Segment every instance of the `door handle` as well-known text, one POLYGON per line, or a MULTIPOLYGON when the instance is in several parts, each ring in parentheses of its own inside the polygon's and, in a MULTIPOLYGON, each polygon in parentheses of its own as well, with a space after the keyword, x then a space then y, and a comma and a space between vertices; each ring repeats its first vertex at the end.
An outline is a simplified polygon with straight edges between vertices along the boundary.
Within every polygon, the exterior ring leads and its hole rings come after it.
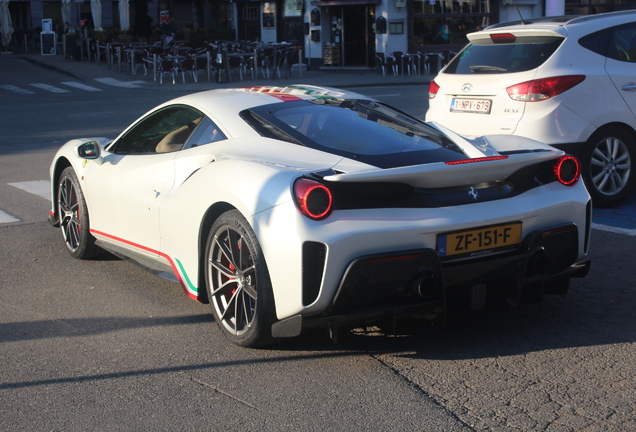
POLYGON ((630 83, 621 87, 622 90, 625 91, 632 91, 636 90, 636 84, 634 83, 630 83))

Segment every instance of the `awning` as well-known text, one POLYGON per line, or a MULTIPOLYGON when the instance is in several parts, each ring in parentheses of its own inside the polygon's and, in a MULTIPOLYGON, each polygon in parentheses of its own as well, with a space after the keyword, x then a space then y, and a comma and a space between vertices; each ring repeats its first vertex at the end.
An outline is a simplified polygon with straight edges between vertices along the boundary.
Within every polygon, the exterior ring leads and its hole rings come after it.
POLYGON ((311 2, 312 6, 340 6, 361 5, 375 5, 380 4, 383 0, 320 0, 311 2))

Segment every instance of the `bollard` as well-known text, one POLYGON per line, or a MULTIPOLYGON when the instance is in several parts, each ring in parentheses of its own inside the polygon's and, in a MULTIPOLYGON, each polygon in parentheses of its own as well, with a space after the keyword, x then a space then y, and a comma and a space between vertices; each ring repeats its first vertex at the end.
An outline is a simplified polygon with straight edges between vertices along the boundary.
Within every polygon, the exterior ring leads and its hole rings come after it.
POLYGON ((209 51, 207 49, 206 52, 206 66, 207 70, 208 82, 212 81, 211 80, 211 56, 209 51))
POLYGON ((157 55, 155 52, 153 55, 153 77, 155 84, 157 81, 157 55))
POLYGON ((299 49, 299 65, 298 63, 299 69, 299 77, 302 78, 302 62, 303 50, 301 49, 299 49))

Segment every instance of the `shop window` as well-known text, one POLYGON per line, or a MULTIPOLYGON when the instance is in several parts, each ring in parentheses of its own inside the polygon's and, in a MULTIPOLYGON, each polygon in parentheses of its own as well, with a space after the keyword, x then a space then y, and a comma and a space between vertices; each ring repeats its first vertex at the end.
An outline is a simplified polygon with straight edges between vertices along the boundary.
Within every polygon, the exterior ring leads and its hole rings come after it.
POLYGON ((569 0, 565 0, 565 15, 588 15, 618 11, 632 9, 634 8, 633 3, 620 0, 574 0, 576 1, 569 0))
POLYGON ((488 13, 490 10, 488 0, 470 0, 466 1, 462 0, 414 0, 414 13, 417 14, 450 14, 448 13, 459 14, 488 13))
POLYGON ((299 0, 285 0, 284 7, 284 11, 283 16, 286 18, 298 18, 302 17, 303 2, 299 0))
POLYGON ((404 32, 404 23, 402 22, 390 22, 389 25, 389 33, 392 34, 403 34, 404 32))
POLYGON ((243 6, 242 11, 242 19, 245 20, 258 20, 259 18, 259 13, 260 3, 256 3, 254 4, 248 3, 243 6))
POLYGON ((276 7, 275 3, 264 3, 263 9, 262 20, 262 28, 275 28, 275 19, 276 7))

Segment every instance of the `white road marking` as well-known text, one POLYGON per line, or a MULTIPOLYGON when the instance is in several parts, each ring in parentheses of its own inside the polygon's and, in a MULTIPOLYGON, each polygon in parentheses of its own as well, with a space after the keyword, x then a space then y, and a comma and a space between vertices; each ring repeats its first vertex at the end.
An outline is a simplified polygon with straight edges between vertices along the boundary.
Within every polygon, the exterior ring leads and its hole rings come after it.
POLYGON ((30 181, 15 183, 8 183, 9 185, 46 199, 50 201, 51 199, 51 184, 50 180, 41 180, 37 181, 30 181))
POLYGON ((35 92, 12 85, 0 85, 0 88, 2 88, 6 90, 11 91, 15 93, 27 95, 25 94, 35 94, 35 92))
POLYGON ((95 81, 108 85, 113 86, 127 88, 137 88, 142 87, 139 84, 145 83, 145 81, 132 81, 124 82, 113 78, 108 77, 106 78, 95 78, 95 81))
POLYGON ((33 83, 35 84, 30 84, 31 86, 47 91, 54 93, 65 93, 70 91, 63 89, 47 84, 41 83, 33 83))
POLYGON ((15 218, 12 216, 8 214, 1 211, 0 212, 0 224, 2 223, 19 222, 20 220, 15 218))
POLYGON ((114 114, 117 112, 115 111, 108 111, 104 112, 91 112, 73 113, 69 114, 69 117, 72 118, 93 117, 99 115, 107 115, 114 114))
POLYGON ((77 82, 61 82, 61 85, 62 84, 79 89, 91 92, 100 91, 102 91, 102 89, 97 88, 90 86, 77 82))
POLYGON ((592 223, 592 228, 595 229, 615 233, 631 236, 636 236, 636 229, 629 229, 605 225, 594 223, 592 223))

